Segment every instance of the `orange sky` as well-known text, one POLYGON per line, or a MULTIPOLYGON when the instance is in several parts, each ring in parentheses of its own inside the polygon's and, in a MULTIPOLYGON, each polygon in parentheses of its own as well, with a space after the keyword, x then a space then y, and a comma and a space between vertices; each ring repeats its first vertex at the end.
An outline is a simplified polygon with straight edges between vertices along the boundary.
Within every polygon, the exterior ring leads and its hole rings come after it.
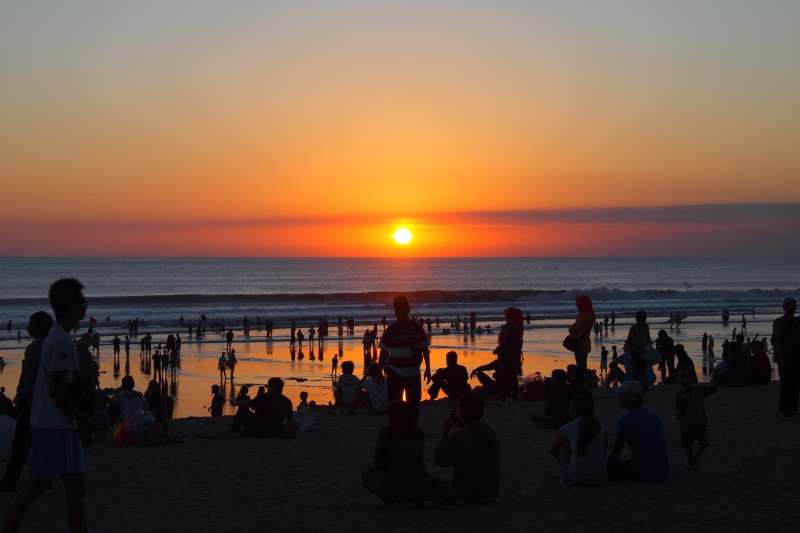
POLYGON ((5 80, 0 99, 1 224, 14 230, 0 238, 1 252, 46 254, 54 249, 117 255, 120 249, 150 255, 218 253, 236 255, 447 255, 560 254, 564 233, 591 243, 588 233, 601 234, 607 251, 626 247, 624 223, 607 232, 568 223, 477 224, 468 216, 447 217, 448 213, 498 211, 800 201, 800 71, 796 67, 798 4, 728 5, 722 14, 708 6, 626 6, 612 1, 606 10, 515 4, 494 8, 445 2, 430 9, 346 2, 333 11, 324 5, 233 8, 202 4, 190 14, 172 7, 70 9, 17 6, 6 8, 0 33, 0 62, 5 80), (387 236, 404 219, 419 223, 417 240, 406 250, 396 250, 387 236), (79 223, 83 229, 61 233, 59 243, 41 224, 79 223), (148 231, 109 227, 112 222, 147 226, 148 231), (269 218, 272 225, 251 225, 242 221, 269 218))

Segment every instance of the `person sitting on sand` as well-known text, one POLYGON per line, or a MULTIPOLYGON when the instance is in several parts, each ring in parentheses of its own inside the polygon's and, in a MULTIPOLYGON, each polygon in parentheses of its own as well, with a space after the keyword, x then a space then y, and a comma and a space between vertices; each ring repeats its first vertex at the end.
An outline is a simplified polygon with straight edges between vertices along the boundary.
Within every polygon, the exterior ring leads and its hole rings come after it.
POLYGON ((556 433, 550 453, 560 461, 562 476, 564 480, 570 483, 582 485, 595 485, 602 484, 608 481, 608 474, 606 459, 608 440, 606 432, 596 416, 593 397, 589 394, 574 397, 573 402, 577 418, 561 427, 556 433))
POLYGON ((208 409, 212 417, 218 417, 222 416, 224 404, 225 404, 225 396, 221 393, 219 385, 216 384, 211 387, 212 399, 210 407, 208 409))
POLYGON ((717 387, 713 385, 701 385, 692 380, 696 377, 688 367, 683 367, 678 374, 678 378, 681 385, 675 399, 681 436, 681 441, 690 467, 695 471, 698 467, 698 462, 708 445, 706 430, 708 421, 704 406, 705 397, 717 392, 717 387), (698 444, 699 448, 696 454, 692 453, 695 440, 698 444))
POLYGON ((341 367, 342 373, 336 381, 334 393, 337 407, 343 412, 346 408, 351 413, 354 411, 362 393, 361 380, 354 376, 354 363, 351 361, 343 361, 341 367))
POLYGON ((297 406, 296 411, 299 412, 309 408, 308 399, 309 395, 307 391, 301 391, 299 396, 301 400, 297 406))
POLYGON ((132 376, 126 376, 122 378, 120 389, 111 397, 108 409, 108 422, 112 427, 116 422, 125 423, 129 418, 138 416, 145 409, 144 402, 142 393, 135 391, 135 382, 132 376))
POLYGON ((273 377, 268 380, 266 394, 258 395, 252 402, 254 416, 250 418, 250 423, 245 432, 251 436, 272 438, 277 437, 290 437, 295 436, 296 432, 293 421, 293 404, 283 393, 284 383, 282 379, 277 377, 273 377))
POLYGON ((470 390, 468 382, 468 373, 466 367, 458 364, 458 354, 454 351, 449 351, 446 355, 446 367, 437 370, 431 377, 432 383, 428 390, 431 400, 435 400, 440 390, 444 392, 450 399, 457 399, 470 390))
POLYGON ((249 395, 249 387, 246 385, 242 385, 233 403, 233 404, 237 409, 232 422, 232 428, 234 432, 240 431, 246 424, 252 413, 250 409, 250 405, 251 399, 249 395))
POLYGON ((667 449, 662 422, 656 415, 642 407, 643 393, 641 384, 637 381, 625 381, 618 389, 620 406, 629 412, 622 417, 618 425, 617 436, 607 463, 608 467, 609 479, 613 481, 665 481, 669 478, 670 470, 667 453, 667 449), (630 449, 631 459, 622 461, 620 457, 626 446, 630 449))
POLYGON ((368 368, 368 374, 361 383, 361 387, 365 392, 365 397, 368 405, 371 412, 379 414, 384 413, 388 410, 389 405, 388 390, 386 380, 382 378, 380 371, 380 367, 378 363, 371 363, 368 368))
POLYGON ((544 409, 543 413, 533 412, 530 415, 531 419, 539 425, 548 429, 555 429, 561 427, 570 420, 570 404, 574 393, 568 383, 567 373, 561 369, 554 369, 551 374, 551 378, 545 379, 544 386, 544 409))
POLYGON ((500 482, 499 467, 500 444, 495 432, 481 421, 484 411, 484 399, 477 392, 467 392, 460 397, 457 413, 453 410, 444 423, 443 432, 434 454, 434 461, 439 467, 453 467, 452 490, 457 499, 471 501, 492 499, 498 495, 500 482))
POLYGON ((375 447, 373 464, 362 475, 363 485, 367 490, 380 498, 380 503, 389 505, 402 501, 419 504, 431 498, 435 492, 433 479, 427 471, 424 454, 424 434, 417 424, 417 409, 405 402, 393 402, 389 409, 389 425, 378 432, 375 447))

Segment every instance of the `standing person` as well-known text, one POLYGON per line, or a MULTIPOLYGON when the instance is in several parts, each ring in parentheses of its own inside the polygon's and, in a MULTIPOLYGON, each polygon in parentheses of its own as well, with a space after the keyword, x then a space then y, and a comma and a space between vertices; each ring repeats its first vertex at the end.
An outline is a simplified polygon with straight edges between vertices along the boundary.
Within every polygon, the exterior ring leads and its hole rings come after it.
POLYGON ((36 499, 52 487, 52 477, 59 476, 65 489, 67 522, 72 532, 87 532, 87 525, 83 501, 85 489, 83 444, 90 441, 92 430, 92 422, 74 403, 69 394, 70 385, 79 375, 79 366, 74 343, 69 332, 78 327, 86 312, 87 301, 83 294, 83 285, 76 279, 60 279, 50 286, 49 299, 57 320, 44 339, 32 397, 30 419, 31 431, 30 482, 19 494, 9 508, 3 528, 4 532, 13 532, 18 530, 27 512, 36 499))
POLYGON ((600 367, 600 374, 602 377, 605 373, 607 376, 608 364, 608 351, 605 346, 601 346, 600 367))
POLYGON ((675 355, 674 340, 667 334, 666 330, 661 329, 658 333, 655 346, 661 357, 661 361, 659 367, 662 383, 666 383, 674 381, 675 377, 675 355))
POLYGON ((113 354, 115 357, 120 355, 121 347, 121 341, 118 336, 119 335, 114 335, 112 342, 113 350, 113 354))
POLYGON ((712 334, 708 339, 708 356, 709 360, 713 361, 715 358, 714 350, 715 346, 715 342, 712 334))
MULTIPOLYGON (((588 355, 591 350, 591 342, 590 335, 595 323, 595 314, 591 299, 588 295, 581 295, 576 298, 576 305, 578 312, 575 322, 570 326, 568 338, 572 338, 571 345, 567 347, 574 353, 576 364, 579 369, 585 371, 587 368, 587 361, 588 355)), ((567 341, 564 342, 566 347, 567 341)))
POLYGON ((231 350, 234 337, 234 335, 233 331, 229 329, 227 333, 226 334, 226 348, 227 350, 231 350))
POLYGON ((800 318, 795 316, 797 305, 794 298, 786 298, 783 302, 784 315, 773 322, 773 331, 774 359, 778 366, 780 382, 779 403, 779 411, 786 416, 791 416, 798 413, 798 403, 800 396, 800 318))
POLYGON ((211 392, 212 396, 211 405, 207 408, 212 417, 218 417, 222 416, 223 410, 225 403, 225 397, 221 391, 219 385, 214 384, 211 388, 211 392))
POLYGON ((222 351, 222 353, 218 360, 218 369, 220 373, 220 381, 223 382, 226 380, 226 370, 227 366, 226 353, 222 351))
POLYGON ((390 403, 401 400, 404 392, 406 393, 406 400, 418 416, 421 395, 420 364, 424 359, 425 366, 424 377, 428 383, 431 379, 430 362, 427 336, 423 328, 418 322, 411 320, 409 303, 405 295, 399 295, 394 300, 393 304, 397 320, 388 326, 381 339, 380 362, 381 368, 386 372, 390 403))
POLYGON ((0 490, 14 493, 17 481, 27 460, 31 444, 30 409, 43 343, 54 321, 48 313, 40 311, 31 315, 28 327, 28 333, 33 340, 26 348, 16 394, 15 402, 17 411, 15 431, 12 442, 11 454, 0 486, 0 490))
POLYGON ((708 341, 709 337, 707 333, 708 332, 704 332, 702 337, 701 344, 701 348, 704 355, 707 354, 708 348, 708 341))
POLYGON ((235 368, 238 363, 235 353, 235 349, 231 349, 229 353, 227 359, 227 366, 229 369, 230 380, 233 381, 235 368))
POLYGON ((508 308, 504 310, 505 324, 501 327, 498 339, 498 345, 493 352, 498 358, 498 365, 496 369, 496 375, 501 399, 505 402, 506 395, 510 395, 515 402, 518 398, 518 376, 522 374, 522 352, 524 325, 523 315, 521 310, 517 308, 508 308))
POLYGON ((635 379, 641 383, 644 390, 648 389, 647 369, 648 367, 645 358, 645 351, 652 343, 646 312, 641 310, 636 313, 635 323, 630 327, 625 346, 626 351, 629 351, 633 357, 635 362, 635 379))

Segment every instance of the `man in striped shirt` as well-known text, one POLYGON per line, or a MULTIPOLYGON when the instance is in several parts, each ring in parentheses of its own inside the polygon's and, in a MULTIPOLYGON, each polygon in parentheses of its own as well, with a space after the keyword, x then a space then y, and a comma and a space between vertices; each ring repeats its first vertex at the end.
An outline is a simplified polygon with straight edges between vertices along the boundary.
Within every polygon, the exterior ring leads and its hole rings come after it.
POLYGON ((424 359, 425 365, 424 378, 429 382, 431 378, 428 344, 428 338, 422 325, 410 318, 410 307, 407 298, 400 294, 394 300, 393 304, 397 320, 388 326, 382 336, 380 346, 380 365, 386 375, 389 398, 390 402, 402 401, 403 391, 406 395, 406 401, 418 412, 418 408, 421 397, 420 364, 424 359))

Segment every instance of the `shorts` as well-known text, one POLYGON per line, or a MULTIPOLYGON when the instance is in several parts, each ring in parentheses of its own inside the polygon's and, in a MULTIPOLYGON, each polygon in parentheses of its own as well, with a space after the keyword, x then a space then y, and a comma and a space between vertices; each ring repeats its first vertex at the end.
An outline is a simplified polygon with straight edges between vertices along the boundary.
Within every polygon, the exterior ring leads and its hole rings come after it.
POLYGON ((687 429, 681 429, 681 443, 684 448, 691 447, 696 440, 701 446, 705 446, 708 442, 706 432, 706 428, 704 426, 687 429))
POLYGON ((31 450, 29 462, 30 474, 32 479, 49 479, 53 477, 69 474, 81 474, 84 470, 84 451, 77 430, 71 429, 58 429, 31 427, 31 450))

